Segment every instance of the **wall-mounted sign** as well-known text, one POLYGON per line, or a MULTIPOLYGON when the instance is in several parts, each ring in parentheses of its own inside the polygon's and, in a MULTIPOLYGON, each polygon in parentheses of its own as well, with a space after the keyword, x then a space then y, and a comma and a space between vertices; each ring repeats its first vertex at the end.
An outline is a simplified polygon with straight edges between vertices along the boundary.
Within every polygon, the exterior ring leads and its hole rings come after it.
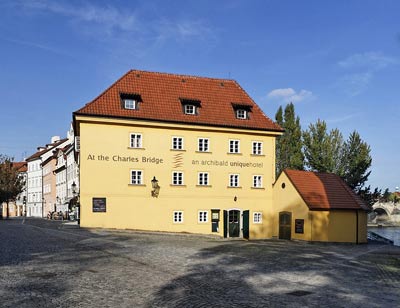
POLYGON ((93 198, 92 201, 92 211, 95 212, 106 212, 106 198, 93 198))
POLYGON ((295 233, 303 234, 304 232, 304 219, 295 219, 295 233))

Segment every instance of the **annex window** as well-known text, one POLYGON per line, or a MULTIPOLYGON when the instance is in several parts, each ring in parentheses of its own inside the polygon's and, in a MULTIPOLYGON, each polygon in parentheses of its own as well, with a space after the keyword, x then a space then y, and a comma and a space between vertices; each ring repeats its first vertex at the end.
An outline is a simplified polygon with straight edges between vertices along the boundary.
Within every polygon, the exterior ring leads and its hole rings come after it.
POLYGON ((172 178, 172 185, 183 185, 183 172, 175 171, 174 173, 173 171, 172 178))
POLYGON ((262 223, 262 213, 260 212, 254 212, 253 215, 253 223, 262 223))
POLYGON ((262 176, 260 175, 254 175, 253 178, 253 187, 256 188, 260 188, 264 187, 262 185, 262 176))
POLYGON ((173 222, 176 223, 182 223, 183 221, 183 211, 174 211, 173 214, 173 222))
POLYGON ((229 177, 229 187, 239 187, 239 175, 237 174, 230 174, 229 177))
POLYGON ((199 211, 198 214, 198 222, 200 223, 204 223, 208 222, 208 211, 199 211))
POLYGON ((135 133, 131 133, 130 136, 130 147, 133 148, 142 148, 142 134, 135 133))
POLYGON ((172 149, 175 150, 183 150, 183 138, 181 137, 172 137, 172 149))
POLYGON ((252 154, 255 155, 262 155, 262 149, 263 143, 258 141, 253 141, 252 146, 252 154))
POLYGON ((143 171, 139 170, 131 170, 131 184, 134 185, 142 185, 143 183, 143 171))
POLYGON ((207 138, 199 138, 198 141, 198 151, 201 152, 209 152, 209 139, 207 138))
POLYGON ((238 140, 229 140, 229 153, 240 153, 240 141, 238 140))
POLYGON ((206 172, 199 172, 198 175, 198 185, 205 186, 209 185, 209 174, 206 172))

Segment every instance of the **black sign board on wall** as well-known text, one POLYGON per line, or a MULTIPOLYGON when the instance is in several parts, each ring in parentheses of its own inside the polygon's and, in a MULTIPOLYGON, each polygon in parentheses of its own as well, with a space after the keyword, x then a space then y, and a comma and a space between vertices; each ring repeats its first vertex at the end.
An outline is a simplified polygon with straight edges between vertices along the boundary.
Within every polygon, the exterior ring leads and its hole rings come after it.
POLYGON ((92 211, 95 212, 106 212, 106 198, 93 198, 92 201, 92 211))
POLYGON ((298 233, 303 234, 304 232, 304 219, 295 219, 295 233, 298 233))

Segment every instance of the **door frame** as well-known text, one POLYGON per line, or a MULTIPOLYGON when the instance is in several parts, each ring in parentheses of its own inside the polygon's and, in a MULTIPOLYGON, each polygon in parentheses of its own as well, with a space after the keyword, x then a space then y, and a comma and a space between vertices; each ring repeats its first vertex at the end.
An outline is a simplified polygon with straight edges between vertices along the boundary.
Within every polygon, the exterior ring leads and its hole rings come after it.
POLYGON ((230 237, 233 238, 243 238, 243 210, 239 208, 228 208, 230 209, 226 209, 227 213, 227 218, 228 220, 226 224, 227 228, 227 231, 226 229, 227 234, 226 238, 230 238, 229 235, 229 211, 239 211, 240 218, 239 225, 239 236, 237 237, 230 237))
POLYGON ((281 231, 280 233, 281 227, 281 215, 289 215, 290 219, 290 232, 289 237, 291 237, 287 240, 291 240, 292 238, 292 212, 286 211, 282 211, 278 213, 278 239, 284 239, 282 238, 281 237, 281 231))

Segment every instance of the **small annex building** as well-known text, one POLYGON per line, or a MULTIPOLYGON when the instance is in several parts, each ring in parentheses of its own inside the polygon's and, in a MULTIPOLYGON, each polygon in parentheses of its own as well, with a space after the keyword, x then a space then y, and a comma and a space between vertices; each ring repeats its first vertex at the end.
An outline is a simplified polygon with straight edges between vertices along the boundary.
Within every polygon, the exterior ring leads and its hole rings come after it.
POLYGON ((274 204, 275 216, 273 220, 273 236, 282 239, 292 239, 310 241, 330 242, 367 243, 367 208, 363 201, 354 193, 340 177, 334 174, 292 170, 284 170, 280 175, 274 185, 274 204))

